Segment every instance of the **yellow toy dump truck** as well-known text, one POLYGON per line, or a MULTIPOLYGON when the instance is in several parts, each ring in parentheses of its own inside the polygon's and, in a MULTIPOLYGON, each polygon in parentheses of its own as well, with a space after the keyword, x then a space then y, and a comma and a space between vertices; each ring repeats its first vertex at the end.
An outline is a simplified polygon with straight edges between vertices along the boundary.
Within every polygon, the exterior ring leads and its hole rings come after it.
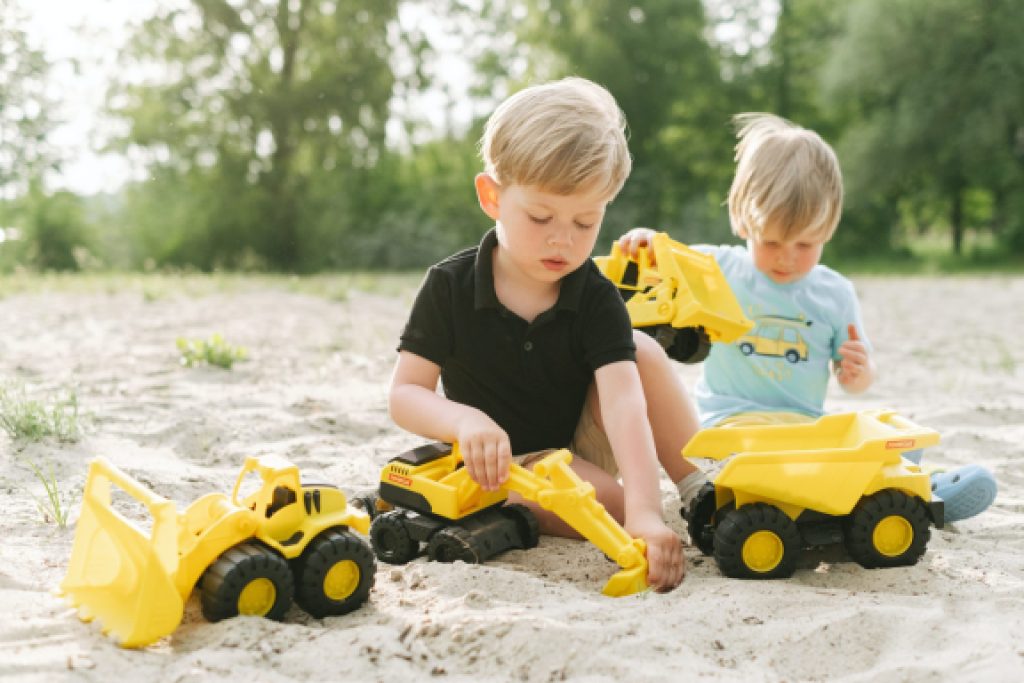
POLYGON ((550 454, 534 465, 532 471, 513 463, 506 485, 496 491, 483 491, 463 466, 458 446, 440 443, 423 446, 394 457, 382 471, 377 500, 363 503, 377 510, 369 534, 378 559, 395 565, 407 562, 419 555, 424 543, 429 559, 447 562, 458 560, 478 564, 508 549, 535 547, 539 534, 536 517, 523 505, 504 505, 510 490, 556 514, 623 568, 610 579, 602 591, 609 596, 624 596, 647 589, 646 546, 642 540, 632 538, 597 501, 593 486, 579 478, 569 465, 573 456, 565 448, 550 454))
POLYGON ((636 259, 632 259, 614 242, 610 256, 593 259, 602 273, 616 285, 625 300, 633 326, 646 332, 659 341, 670 357, 684 363, 697 363, 706 359, 712 342, 733 343, 755 325, 747 319, 713 256, 699 252, 671 239, 666 233, 657 233, 653 238, 654 265, 647 249, 641 249, 636 259))
POLYGON ((369 515, 349 504, 341 490, 326 484, 301 484, 297 467, 278 456, 247 457, 230 496, 217 492, 201 497, 180 514, 172 502, 154 493, 103 458, 95 458, 90 466, 67 575, 58 589, 78 611, 84 622, 95 618, 126 647, 143 647, 172 632, 181 621, 185 603, 196 584, 200 584, 202 612, 210 622, 242 614, 281 619, 293 600, 316 618, 350 612, 364 603, 373 584, 376 563, 368 543, 348 530, 369 533, 369 515), (153 520, 148 533, 122 515, 112 504, 112 486, 146 507, 153 520), (259 479, 259 489, 243 497, 240 490, 259 479))
POLYGON ((943 526, 943 501, 932 495, 929 476, 903 454, 937 444, 939 435, 889 411, 875 410, 826 416, 806 425, 726 426, 699 431, 682 452, 685 457, 727 461, 684 512, 692 542, 705 554, 714 556, 721 573, 734 578, 783 578, 792 576, 801 548, 843 542, 851 558, 866 568, 914 565, 924 553, 930 536, 929 525, 943 526))

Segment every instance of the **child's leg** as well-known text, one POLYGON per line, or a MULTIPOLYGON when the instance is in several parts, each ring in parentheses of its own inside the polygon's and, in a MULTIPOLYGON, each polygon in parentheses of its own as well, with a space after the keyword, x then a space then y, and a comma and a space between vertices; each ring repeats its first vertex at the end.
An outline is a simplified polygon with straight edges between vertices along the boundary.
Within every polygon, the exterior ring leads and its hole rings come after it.
POLYGON ((695 407, 675 371, 672 361, 658 343, 644 332, 634 331, 634 338, 637 348, 637 364, 647 404, 648 417, 653 432, 658 458, 673 483, 679 484, 683 479, 697 471, 694 465, 680 455, 682 450, 699 428, 699 423, 695 407))

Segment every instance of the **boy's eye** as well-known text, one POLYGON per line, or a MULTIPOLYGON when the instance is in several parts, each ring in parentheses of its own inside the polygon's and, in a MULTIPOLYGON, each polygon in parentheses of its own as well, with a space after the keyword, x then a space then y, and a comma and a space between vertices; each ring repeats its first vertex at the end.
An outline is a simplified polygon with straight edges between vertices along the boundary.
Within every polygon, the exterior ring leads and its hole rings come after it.
POLYGON ((552 218, 551 216, 543 217, 539 217, 529 214, 527 214, 530 220, 535 223, 542 225, 546 224, 550 222, 552 218))
POLYGON ((587 230, 593 227, 593 224, 588 224, 577 221, 574 221, 575 225, 579 228, 585 230, 587 230))

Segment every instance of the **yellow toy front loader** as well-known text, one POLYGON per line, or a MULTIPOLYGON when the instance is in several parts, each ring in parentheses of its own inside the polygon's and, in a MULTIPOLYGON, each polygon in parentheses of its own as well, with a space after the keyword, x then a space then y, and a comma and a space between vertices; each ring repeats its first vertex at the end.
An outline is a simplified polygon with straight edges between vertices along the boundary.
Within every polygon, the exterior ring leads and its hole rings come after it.
POLYGON ((185 601, 199 583, 203 614, 210 622, 245 613, 280 620, 293 600, 316 618, 350 612, 365 602, 374 579, 375 561, 368 543, 348 530, 368 533, 369 515, 349 504, 341 490, 326 484, 301 484, 297 467, 276 455, 246 459, 230 497, 219 492, 202 496, 180 514, 172 502, 156 494, 106 460, 98 457, 91 462, 67 574, 58 589, 88 622, 94 618, 125 647, 143 647, 174 631, 182 619, 185 601), (146 507, 153 520, 147 532, 115 510, 111 493, 118 489, 146 507), (259 475, 260 488, 243 498, 240 490, 250 474, 259 475))
POLYGON ((665 348, 669 356, 683 363, 696 363, 705 360, 713 342, 733 343, 755 325, 745 317, 739 304, 713 256, 699 252, 670 238, 666 233, 657 233, 652 240, 653 264, 648 249, 641 249, 636 259, 631 258, 614 242, 609 256, 593 258, 604 275, 615 284, 624 298, 633 326, 650 334, 665 348))
POLYGON ((378 559, 395 565, 407 562, 419 555, 424 542, 429 559, 448 562, 458 560, 477 564, 511 548, 527 549, 536 546, 539 534, 536 518, 524 505, 504 505, 511 490, 557 515, 622 567, 603 588, 604 595, 623 596, 647 589, 647 564, 644 541, 632 538, 598 502, 592 484, 581 479, 569 466, 573 455, 564 449, 551 453, 533 466, 532 471, 513 463, 506 484, 498 491, 485 491, 467 474, 458 445, 436 443, 395 456, 382 471, 375 516, 369 534, 378 559))
POLYGON ((723 575, 738 578, 784 578, 793 574, 799 554, 804 547, 843 542, 851 558, 866 568, 914 565, 926 550, 931 524, 941 529, 944 522, 944 502, 932 494, 929 476, 905 454, 937 444, 940 436, 933 430, 921 427, 891 411, 869 410, 860 412, 827 415, 810 424, 715 427, 698 432, 682 451, 685 457, 726 461, 724 466, 698 494, 684 514, 692 541, 704 554, 713 555, 723 575))

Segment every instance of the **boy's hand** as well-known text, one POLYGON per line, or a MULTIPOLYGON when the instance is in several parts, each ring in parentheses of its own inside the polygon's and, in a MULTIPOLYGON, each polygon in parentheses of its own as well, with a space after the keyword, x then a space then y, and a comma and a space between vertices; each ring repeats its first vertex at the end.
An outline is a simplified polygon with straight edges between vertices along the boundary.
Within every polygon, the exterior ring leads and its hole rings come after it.
POLYGON ((460 423, 457 437, 465 466, 470 477, 486 491, 496 490, 507 480, 511 463, 511 452, 510 441, 506 432, 485 414, 479 411, 474 411, 471 415, 460 423))
POLYGON ((647 546, 648 574, 648 585, 660 592, 667 592, 680 584, 685 574, 686 564, 680 537, 666 525, 659 515, 652 514, 648 517, 628 520, 625 528, 630 535, 643 539, 647 546))
POLYGON ((848 328, 849 339, 840 346, 839 353, 842 357, 837 369, 837 379, 841 385, 845 386, 859 383, 870 370, 870 362, 867 347, 860 339, 855 325, 849 323, 848 328))
POLYGON ((655 256, 654 252, 651 248, 656 231, 650 228, 638 227, 632 229, 618 239, 618 245, 630 258, 637 259, 640 249, 647 248, 649 257, 651 261, 651 265, 655 265, 655 256))

